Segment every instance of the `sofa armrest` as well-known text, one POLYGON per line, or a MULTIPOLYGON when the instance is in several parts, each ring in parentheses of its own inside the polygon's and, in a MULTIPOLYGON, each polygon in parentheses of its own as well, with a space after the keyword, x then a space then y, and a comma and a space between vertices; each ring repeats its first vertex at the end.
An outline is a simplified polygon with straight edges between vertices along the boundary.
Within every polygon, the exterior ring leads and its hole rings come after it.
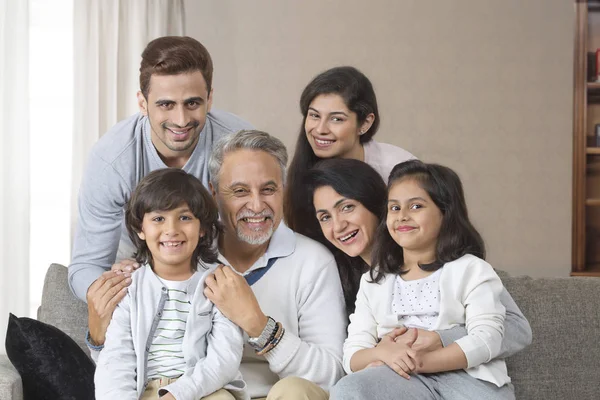
POLYGON ((0 355, 0 400, 23 400, 23 393, 22 382, 20 376, 6 355, 0 355))

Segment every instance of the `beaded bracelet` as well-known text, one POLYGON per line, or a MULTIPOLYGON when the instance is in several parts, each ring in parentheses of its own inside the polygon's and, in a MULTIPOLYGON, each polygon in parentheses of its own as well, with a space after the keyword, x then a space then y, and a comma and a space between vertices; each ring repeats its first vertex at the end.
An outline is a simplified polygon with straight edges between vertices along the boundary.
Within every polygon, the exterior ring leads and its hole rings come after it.
POLYGON ((271 339, 265 347, 256 353, 258 355, 263 355, 269 352, 270 351, 278 344, 282 337, 285 330, 280 322, 277 322, 277 329, 275 333, 272 337, 271 339))

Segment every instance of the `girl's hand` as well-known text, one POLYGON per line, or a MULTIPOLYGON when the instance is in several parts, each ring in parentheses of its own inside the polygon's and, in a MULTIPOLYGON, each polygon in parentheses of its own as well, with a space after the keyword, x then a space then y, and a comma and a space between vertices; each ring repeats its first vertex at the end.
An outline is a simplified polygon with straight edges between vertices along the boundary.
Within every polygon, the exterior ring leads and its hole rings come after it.
POLYGON ((418 338, 418 329, 410 329, 406 334, 402 335, 403 339, 396 341, 390 336, 384 336, 376 347, 379 351, 379 359, 401 376, 409 380, 411 375, 420 363, 418 359, 417 354, 411 347, 418 338))

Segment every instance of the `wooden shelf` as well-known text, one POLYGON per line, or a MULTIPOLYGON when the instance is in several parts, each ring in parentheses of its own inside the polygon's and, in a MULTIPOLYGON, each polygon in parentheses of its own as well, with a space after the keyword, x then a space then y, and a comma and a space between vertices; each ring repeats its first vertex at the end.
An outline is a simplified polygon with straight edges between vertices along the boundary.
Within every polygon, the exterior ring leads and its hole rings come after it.
POLYGON ((570 275, 572 276, 591 277, 600 277, 600 264, 592 264, 586 266, 586 270, 585 271, 577 272, 573 271, 570 275))
POLYGON ((600 199, 586 199, 585 202, 586 205, 589 206, 600 206, 600 199))
POLYGON ((600 82, 587 82, 587 87, 588 91, 591 91, 600 90, 600 82))
POLYGON ((600 155, 600 147, 587 147, 586 150, 586 154, 595 155, 600 155))

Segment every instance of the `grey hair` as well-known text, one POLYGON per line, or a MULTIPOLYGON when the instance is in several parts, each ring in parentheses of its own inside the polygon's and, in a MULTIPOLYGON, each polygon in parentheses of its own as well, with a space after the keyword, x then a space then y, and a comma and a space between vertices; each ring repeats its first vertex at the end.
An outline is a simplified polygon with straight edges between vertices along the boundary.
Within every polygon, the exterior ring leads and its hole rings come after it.
POLYGON ((209 167, 210 181, 214 189, 217 190, 219 181, 219 172, 223 164, 224 158, 226 154, 237 150, 241 150, 245 149, 250 150, 263 151, 273 156, 278 162, 281 169, 283 186, 285 186, 286 174, 286 169, 288 158, 286 147, 279 139, 265 132, 256 130, 242 130, 223 137, 214 145, 209 162, 209 167))

